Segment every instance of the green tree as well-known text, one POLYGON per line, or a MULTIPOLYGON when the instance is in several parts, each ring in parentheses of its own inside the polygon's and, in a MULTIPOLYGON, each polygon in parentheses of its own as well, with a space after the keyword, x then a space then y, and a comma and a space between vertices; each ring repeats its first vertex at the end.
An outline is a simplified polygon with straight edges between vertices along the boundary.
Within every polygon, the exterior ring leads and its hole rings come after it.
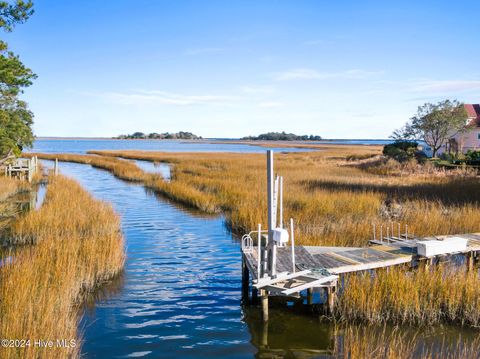
MULTIPOLYGON (((24 101, 20 100, 19 96, 23 93, 23 89, 31 85, 36 76, 33 72, 22 63, 19 57, 9 50, 7 45, 4 41, 0 40, 0 162, 5 159, 13 155, 19 155, 24 148, 32 145, 34 138, 32 130, 33 119, 33 115, 24 101)), ((7 32, 12 31, 15 25, 26 21, 33 13, 33 2, 18 0, 14 2, 0 1, 0 28, 7 32)))
POLYGON ((467 115, 464 105, 456 100, 445 100, 434 104, 430 103, 426 103, 418 108, 417 113, 404 127, 394 132, 391 137, 397 140, 422 140, 432 148, 434 158, 441 146, 450 138, 465 130, 466 127, 467 115))

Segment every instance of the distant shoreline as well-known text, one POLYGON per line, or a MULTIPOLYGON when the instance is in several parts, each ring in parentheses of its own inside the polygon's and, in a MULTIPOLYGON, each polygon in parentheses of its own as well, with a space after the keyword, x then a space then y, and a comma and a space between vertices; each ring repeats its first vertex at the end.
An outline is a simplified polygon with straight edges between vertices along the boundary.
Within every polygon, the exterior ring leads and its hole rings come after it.
POLYGON ((391 139, 355 139, 357 138, 349 139, 346 138, 324 139, 316 141, 309 141, 294 140, 290 141, 274 140, 265 141, 255 140, 244 140, 232 138, 213 138, 191 139, 190 140, 184 139, 120 139, 108 137, 71 137, 49 136, 38 136, 35 140, 101 140, 124 141, 167 141, 208 142, 212 141, 235 142, 245 142, 249 143, 270 142, 279 142, 293 143, 297 142, 314 143, 320 143, 336 141, 387 141, 391 142, 391 139))

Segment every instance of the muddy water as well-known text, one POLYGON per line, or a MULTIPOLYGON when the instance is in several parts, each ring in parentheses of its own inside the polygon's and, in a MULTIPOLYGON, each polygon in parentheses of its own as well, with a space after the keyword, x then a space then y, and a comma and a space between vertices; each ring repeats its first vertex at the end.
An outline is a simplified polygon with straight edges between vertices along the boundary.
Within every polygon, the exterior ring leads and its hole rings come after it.
MULTIPOLYGON (((121 358, 134 357, 157 358, 200 358, 204 357, 235 358, 265 357, 272 358, 327 358, 335 351, 341 355, 344 343, 348 341, 345 332, 331 324, 323 322, 299 301, 272 303, 269 325, 262 324, 258 307, 242 305, 241 290, 241 256, 238 242, 227 229, 221 217, 210 217, 188 210, 157 197, 142 186, 118 180, 109 173, 86 165, 61 163, 61 173, 75 178, 96 197, 110 202, 121 215, 127 250, 127 260, 123 275, 97 295, 85 309, 80 324, 84 341, 82 349, 85 358, 121 358)), ((386 341, 400 333, 406 345, 419 353, 426 344, 438 348, 444 340, 455 344, 459 339, 472 341, 477 332, 449 327, 440 327, 424 329, 386 329, 369 326, 360 328, 361 334, 358 341, 372 341, 375 346, 379 335, 386 332, 386 341)))

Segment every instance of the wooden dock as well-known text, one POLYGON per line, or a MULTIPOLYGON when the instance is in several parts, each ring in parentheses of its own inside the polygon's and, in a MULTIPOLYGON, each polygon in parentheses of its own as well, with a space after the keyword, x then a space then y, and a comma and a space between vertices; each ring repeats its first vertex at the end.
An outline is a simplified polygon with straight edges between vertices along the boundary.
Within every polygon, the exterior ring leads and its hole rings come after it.
POLYGON ((31 183, 33 175, 36 171, 38 166, 38 161, 36 156, 30 158, 18 158, 14 159, 11 163, 4 167, 5 176, 10 177, 26 180, 31 183))
POLYGON ((373 224, 373 239, 369 241, 369 247, 341 247, 295 246, 294 229, 294 222, 291 217, 287 231, 283 217, 283 177, 274 174, 273 159, 273 151, 267 151, 267 195, 268 225, 265 231, 259 223, 257 230, 249 232, 242 237, 242 283, 244 298, 249 296, 250 286, 261 296, 263 321, 268 321, 268 296, 292 296, 299 297, 302 291, 307 291, 307 301, 311 303, 313 290, 321 287, 327 294, 327 308, 330 313, 334 310, 338 282, 341 275, 401 265, 409 265, 426 269, 441 257, 464 254, 468 270, 472 270, 480 252, 480 233, 449 235, 421 238, 413 236, 406 223, 402 231, 401 224, 373 224))
MULTIPOLYGON (((258 264, 264 261, 258 258, 258 246, 242 247, 244 267, 244 285, 248 286, 250 282, 253 288, 261 290, 263 305, 264 317, 268 318, 268 296, 299 296, 300 292, 306 290, 310 296, 314 288, 324 288, 327 292, 329 310, 334 311, 335 294, 337 285, 340 275, 401 265, 426 268, 439 258, 454 255, 465 255, 467 268, 472 269, 480 251, 480 233, 473 233, 469 234, 448 235, 420 238, 413 238, 405 236, 397 237, 385 237, 380 240, 371 240, 369 247, 330 247, 312 246, 276 247, 276 270, 280 273, 276 276, 267 276, 263 279, 264 273, 258 273, 258 264), (446 253, 429 257, 420 256, 417 252, 417 242, 426 240, 435 241, 442 241, 453 237, 466 239, 468 244, 466 250, 446 253)), ((261 248, 260 253, 264 252, 265 248, 261 248)))

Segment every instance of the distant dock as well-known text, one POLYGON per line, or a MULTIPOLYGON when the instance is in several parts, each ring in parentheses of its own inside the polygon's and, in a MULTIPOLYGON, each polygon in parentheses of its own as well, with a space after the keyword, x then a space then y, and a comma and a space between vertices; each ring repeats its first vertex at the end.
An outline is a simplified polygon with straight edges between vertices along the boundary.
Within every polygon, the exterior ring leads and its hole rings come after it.
POLYGON ((14 159, 12 163, 9 164, 4 167, 5 176, 15 178, 26 180, 31 183, 33 175, 36 171, 38 166, 38 160, 36 156, 35 156, 31 158, 18 158, 14 159))

